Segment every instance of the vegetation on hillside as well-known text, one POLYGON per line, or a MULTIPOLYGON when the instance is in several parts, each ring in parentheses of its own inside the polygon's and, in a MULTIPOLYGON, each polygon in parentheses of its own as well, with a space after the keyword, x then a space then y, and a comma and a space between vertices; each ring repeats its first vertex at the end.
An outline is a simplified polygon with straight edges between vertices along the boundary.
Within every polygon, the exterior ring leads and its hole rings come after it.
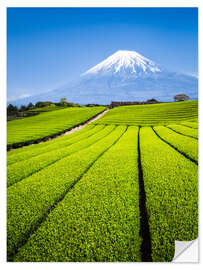
POLYGON ((60 102, 56 103, 54 103, 49 101, 43 102, 40 101, 35 104, 30 103, 26 106, 27 105, 21 105, 20 108, 11 104, 10 103, 7 107, 7 120, 9 121, 19 119, 26 117, 33 116, 38 114, 42 112, 52 111, 61 109, 69 107, 82 107, 78 104, 75 104, 71 102, 67 102, 66 98, 61 98, 60 102))
MULTIPOLYGON (((159 262, 173 261, 175 247, 175 240, 188 241, 198 238, 198 104, 194 101, 150 105, 128 106, 118 107, 111 110, 94 124, 90 124, 80 131, 39 144, 31 145, 8 152, 7 161, 7 242, 8 261, 27 262, 128 262, 150 261, 159 262)), ((92 108, 69 108, 42 113, 36 116, 14 121, 8 123, 8 134, 10 140, 24 141, 62 130, 90 118, 105 109, 104 107, 94 107, 92 108)))
POLYGON ((7 124, 7 144, 8 148, 15 148, 21 146, 30 144, 43 139, 47 139, 63 133, 63 132, 83 123, 105 110, 105 107, 98 107, 90 108, 84 107, 80 108, 74 107, 66 108, 62 110, 56 110, 47 112, 37 115, 14 121, 9 121, 7 124))
POLYGON ((94 123, 96 124, 118 124, 139 125, 143 126, 158 125, 163 125, 196 119, 198 116, 198 101, 186 101, 184 102, 171 103, 167 103, 148 105, 139 105, 125 106, 117 107, 111 110, 107 113, 101 118, 94 123))

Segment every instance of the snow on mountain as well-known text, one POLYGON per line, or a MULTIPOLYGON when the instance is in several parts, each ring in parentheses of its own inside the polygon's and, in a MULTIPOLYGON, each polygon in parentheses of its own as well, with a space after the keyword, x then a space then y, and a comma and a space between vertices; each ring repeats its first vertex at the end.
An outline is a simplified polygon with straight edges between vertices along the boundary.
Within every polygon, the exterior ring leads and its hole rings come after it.
POLYGON ((115 53, 97 65, 90 69, 81 75, 90 75, 95 74, 104 75, 111 74, 111 75, 119 73, 124 75, 129 74, 137 75, 138 76, 144 73, 145 74, 149 74, 157 72, 161 72, 161 70, 159 66, 152 61, 146 58, 138 53, 134 51, 119 50, 115 53))
POLYGON ((73 82, 66 85, 65 86, 37 96, 34 96, 12 102, 13 104, 17 105, 28 104, 29 102, 46 101, 59 101, 61 97, 66 97, 68 101, 83 104, 91 103, 104 104, 109 104, 113 101, 143 101, 149 99, 154 98, 160 101, 172 101, 175 94, 184 93, 188 95, 193 99, 198 99, 198 79, 192 76, 175 72, 171 72, 145 57, 134 51, 120 50, 107 58, 103 61, 85 72, 77 79, 73 82))

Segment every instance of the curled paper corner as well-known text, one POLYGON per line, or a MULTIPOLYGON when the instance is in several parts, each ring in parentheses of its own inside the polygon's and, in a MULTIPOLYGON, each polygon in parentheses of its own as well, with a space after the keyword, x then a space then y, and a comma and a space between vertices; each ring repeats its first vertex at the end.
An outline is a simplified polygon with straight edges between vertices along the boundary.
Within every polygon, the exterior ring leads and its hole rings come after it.
POLYGON ((198 250, 199 252, 198 245, 198 239, 194 239, 196 240, 188 241, 175 241, 175 254, 173 260, 173 262, 197 263, 199 262, 198 257, 198 250))

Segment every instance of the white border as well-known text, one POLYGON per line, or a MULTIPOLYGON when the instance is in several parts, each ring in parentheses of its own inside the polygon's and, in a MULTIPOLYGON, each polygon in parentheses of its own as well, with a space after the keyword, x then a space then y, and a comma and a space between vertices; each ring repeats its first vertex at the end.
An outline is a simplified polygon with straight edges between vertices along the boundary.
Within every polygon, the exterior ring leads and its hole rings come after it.
POLYGON ((5 258, 6 252, 6 15, 5 8, 2 8, 0 2, 0 60, 0 116, 0 180, 0 218, 0 237, 1 241, 0 248, 0 261, 4 260, 5 262, 6 256, 5 258))
POLYGON ((110 0, 0 0, 3 6, 12 7, 188 7, 195 7, 199 5, 200 1, 198 0, 143 0, 116 0, 118 1, 110 0))
MULTIPOLYGON (((185 269, 200 269, 202 264, 200 259, 200 264, 188 264, 183 263, 179 264, 164 263, 164 266, 160 263, 104 263, 60 263, 60 265, 56 263, 49 263, 45 265, 42 263, 19 263, 6 263, 6 8, 9 7, 199 7, 199 48, 202 48, 203 44, 202 40, 202 36, 200 32, 200 24, 203 20, 203 14, 201 4, 202 1, 194 0, 122 0, 124 1, 118 0, 0 0, 0 124, 1 122, 0 140, 0 215, 0 267, 4 267, 4 269, 10 269, 12 266, 18 269, 38 267, 43 268, 48 266, 51 270, 56 267, 65 268, 83 268, 90 269, 95 267, 99 269, 116 267, 115 268, 129 267, 133 269, 137 267, 142 269, 146 267, 152 269, 174 267, 179 269, 183 267, 185 269)), ((201 77, 200 75, 202 54, 199 49, 199 105, 201 104, 201 81, 201 77)), ((201 187, 201 177, 202 173, 201 162, 199 168, 199 192, 201 187)), ((200 132, 199 149, 201 149, 201 140, 202 128, 200 124, 200 132)), ((203 109, 199 106, 199 119, 201 119, 203 109)), ((202 215, 200 215, 199 223, 202 225, 202 215)), ((200 230, 199 235, 202 234, 200 230)))

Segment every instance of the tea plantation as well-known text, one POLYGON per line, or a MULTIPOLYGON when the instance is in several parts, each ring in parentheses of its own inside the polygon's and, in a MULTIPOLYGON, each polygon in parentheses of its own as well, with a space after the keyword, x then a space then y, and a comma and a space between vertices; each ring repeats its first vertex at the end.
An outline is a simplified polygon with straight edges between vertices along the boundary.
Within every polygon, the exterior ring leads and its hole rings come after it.
MULTIPOLYGON (((112 109, 101 118, 77 132, 45 142, 9 151, 7 157, 7 243, 8 261, 27 262, 137 262, 145 261, 164 262, 173 260, 175 249, 175 240, 188 241, 198 238, 198 105, 196 101, 185 102, 119 107, 112 109)), ((33 132, 33 136, 43 136, 55 130, 65 129, 91 117, 105 108, 84 108, 83 113, 65 109, 53 112, 54 117, 46 118, 48 123, 42 125, 38 132, 33 132)), ((10 133, 13 129, 13 138, 28 139, 25 134, 29 129, 30 135, 32 128, 37 131, 37 121, 32 124, 26 119, 13 121, 17 125, 8 130, 8 137, 12 138, 10 133), (20 120, 27 124, 27 130, 20 132, 20 120), (16 138, 14 131, 16 127, 16 138)), ((49 116, 53 111, 41 114, 49 116)))
POLYGON ((186 102, 169 103, 165 103, 149 105, 137 105, 117 107, 111 110, 105 115, 96 122, 99 124, 119 124, 138 125, 143 126, 160 125, 164 125, 172 123, 179 123, 185 121, 192 121, 197 119, 198 115, 198 101, 184 101, 186 102))
POLYGON ((79 107, 68 108, 41 113, 41 114, 34 116, 27 117, 23 119, 11 121, 7 122, 7 144, 8 148, 15 148, 21 146, 28 145, 46 138, 53 137, 64 132, 65 131, 70 129, 86 121, 105 110, 105 107, 92 107, 94 108, 83 107, 81 108, 79 107))

